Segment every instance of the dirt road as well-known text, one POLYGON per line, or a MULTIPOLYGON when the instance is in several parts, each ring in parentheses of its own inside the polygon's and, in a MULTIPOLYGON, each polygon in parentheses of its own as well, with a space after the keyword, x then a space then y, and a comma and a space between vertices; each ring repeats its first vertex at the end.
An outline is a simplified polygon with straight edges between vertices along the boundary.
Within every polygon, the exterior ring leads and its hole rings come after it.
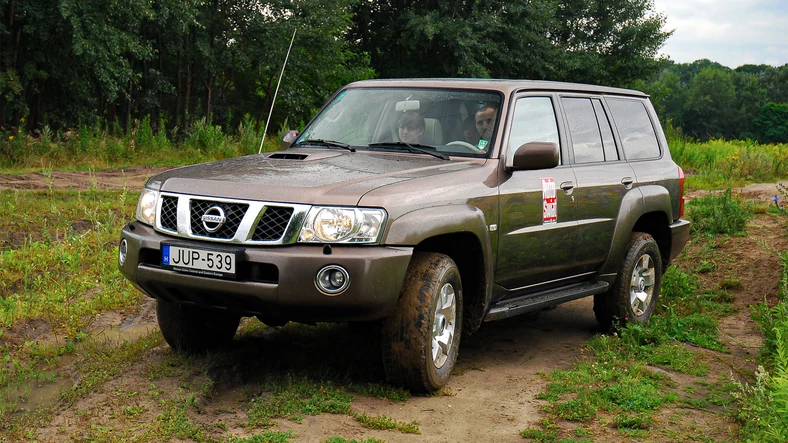
POLYGON ((101 170, 97 171, 87 171, 65 172, 58 171, 46 172, 38 172, 15 175, 11 174, 0 174, 0 191, 9 189, 28 190, 67 189, 119 189, 140 190, 149 176, 171 169, 171 167, 132 166, 134 167, 101 170))
MULTIPOLYGON (((389 442, 510 442, 523 441, 518 432, 543 418, 541 410, 546 403, 535 397, 547 387, 542 373, 568 368, 583 356, 584 344, 598 332, 590 299, 585 299, 510 320, 485 324, 477 334, 463 341, 457 368, 443 396, 412 397, 404 403, 355 394, 352 409, 373 416, 383 415, 403 422, 418 421, 421 435, 366 429, 348 415, 325 414, 305 417, 300 423, 278 418, 275 429, 295 431, 297 442, 318 442, 335 435, 357 439, 373 437, 389 442)), ((213 393, 203 396, 185 415, 219 440, 230 435, 248 436, 260 431, 246 428, 249 395, 264 382, 257 374, 261 369, 293 359, 289 367, 297 372, 309 366, 308 357, 327 364, 332 372, 357 374, 354 365, 375 367, 376 349, 355 342, 351 331, 339 325, 323 336, 277 328, 243 336, 212 362, 206 374, 186 380, 177 376, 157 378, 154 397, 150 394, 152 383, 146 369, 169 359, 172 352, 164 345, 148 350, 144 359, 104 385, 103 389, 69 406, 56 405, 52 421, 37 429, 41 441, 53 441, 86 437, 86 426, 128 430, 143 429, 163 413, 160 398, 173 398, 183 393, 183 385, 210 381, 213 393), (119 393, 146 393, 135 400, 141 411, 130 419, 122 413, 129 403, 119 393), (346 354, 348 345, 359 346, 351 360, 334 357, 346 354)), ((741 286, 730 289, 739 312, 721 321, 721 338, 731 354, 706 351, 713 370, 704 379, 712 383, 731 374, 739 379, 753 370, 761 338, 749 314, 749 305, 776 297, 781 262, 774 252, 788 248, 781 221, 762 213, 750 225, 749 236, 729 238, 717 249, 719 267, 701 277, 705 286, 716 287, 727 278, 741 279, 741 286)), ((0 175, 0 189, 128 188, 139 189, 147 177, 165 168, 136 167, 123 170, 77 173, 28 174, 16 176, 0 175)), ((111 340, 137 337, 146 331, 156 329, 153 301, 144 301, 136 314, 104 313, 95 320, 93 329, 111 340)), ((668 415, 678 413, 694 420, 693 424, 711 438, 727 440, 737 427, 717 411, 695 411, 676 406, 661 414, 654 427, 678 427, 668 415)), ((744 187, 741 194, 764 202, 772 196, 773 184, 744 187)), ((615 431, 596 423, 594 441, 629 441, 615 431)), ((60 372, 73 376, 66 383, 79 383, 79 375, 66 365, 60 372)), ((375 380, 374 371, 351 381, 361 383, 375 380)))

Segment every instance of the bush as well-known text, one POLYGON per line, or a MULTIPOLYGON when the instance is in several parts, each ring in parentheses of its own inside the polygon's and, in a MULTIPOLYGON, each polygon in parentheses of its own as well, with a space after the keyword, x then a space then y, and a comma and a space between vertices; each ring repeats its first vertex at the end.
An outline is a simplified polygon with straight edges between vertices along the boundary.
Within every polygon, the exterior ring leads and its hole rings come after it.
POLYGON ((733 235, 743 231, 748 220, 752 218, 752 211, 743 204, 738 198, 733 198, 730 187, 721 195, 715 195, 711 194, 691 200, 688 204, 688 216, 692 222, 692 232, 696 234, 706 234, 715 235, 720 234, 733 235))

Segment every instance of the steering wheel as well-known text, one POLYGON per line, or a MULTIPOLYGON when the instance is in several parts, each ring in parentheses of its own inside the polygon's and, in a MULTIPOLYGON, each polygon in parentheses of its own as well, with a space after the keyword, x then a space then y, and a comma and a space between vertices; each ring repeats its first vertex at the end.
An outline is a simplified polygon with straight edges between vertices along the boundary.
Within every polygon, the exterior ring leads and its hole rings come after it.
POLYGON ((464 148, 468 149, 474 153, 481 153, 485 152, 484 150, 477 147, 467 142, 459 140, 455 141, 454 141, 447 143, 447 146, 460 146, 464 148))

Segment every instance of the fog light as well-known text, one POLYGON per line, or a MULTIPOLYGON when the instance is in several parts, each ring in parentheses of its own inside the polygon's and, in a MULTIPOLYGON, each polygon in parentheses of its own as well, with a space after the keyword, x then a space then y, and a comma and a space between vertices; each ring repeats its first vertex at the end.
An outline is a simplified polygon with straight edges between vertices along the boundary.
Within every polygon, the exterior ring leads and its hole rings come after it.
POLYGON ((315 281, 317 288, 322 292, 328 295, 336 295, 342 292, 349 286, 350 280, 348 272, 342 267, 335 265, 330 265, 323 268, 317 273, 315 281))
POLYGON ((123 266, 126 260, 127 254, 128 245, 126 239, 122 239, 119 247, 118 260, 120 266, 123 266))

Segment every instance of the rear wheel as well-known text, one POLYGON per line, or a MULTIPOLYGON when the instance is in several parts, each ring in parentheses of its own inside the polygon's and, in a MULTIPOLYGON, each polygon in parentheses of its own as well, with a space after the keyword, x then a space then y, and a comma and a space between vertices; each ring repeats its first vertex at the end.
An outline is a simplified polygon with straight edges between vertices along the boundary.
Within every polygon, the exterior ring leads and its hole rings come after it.
POLYGON ((160 329, 167 343, 176 351, 197 352, 218 348, 231 342, 238 328, 241 316, 221 310, 201 308, 196 306, 157 300, 157 318, 160 329))
POLYGON ((657 244, 651 235, 637 232, 632 234, 626 253, 613 286, 608 292, 596 295, 594 301, 594 309, 597 320, 603 328, 608 329, 619 323, 646 323, 652 315, 658 301, 662 274, 661 255, 657 244))
POLYGON ((462 326, 462 285, 459 270, 451 258, 443 254, 416 252, 411 260, 395 314, 384 321, 382 328, 382 339, 384 367, 389 382, 404 386, 412 391, 427 392, 441 389, 448 381, 457 358, 462 326))

